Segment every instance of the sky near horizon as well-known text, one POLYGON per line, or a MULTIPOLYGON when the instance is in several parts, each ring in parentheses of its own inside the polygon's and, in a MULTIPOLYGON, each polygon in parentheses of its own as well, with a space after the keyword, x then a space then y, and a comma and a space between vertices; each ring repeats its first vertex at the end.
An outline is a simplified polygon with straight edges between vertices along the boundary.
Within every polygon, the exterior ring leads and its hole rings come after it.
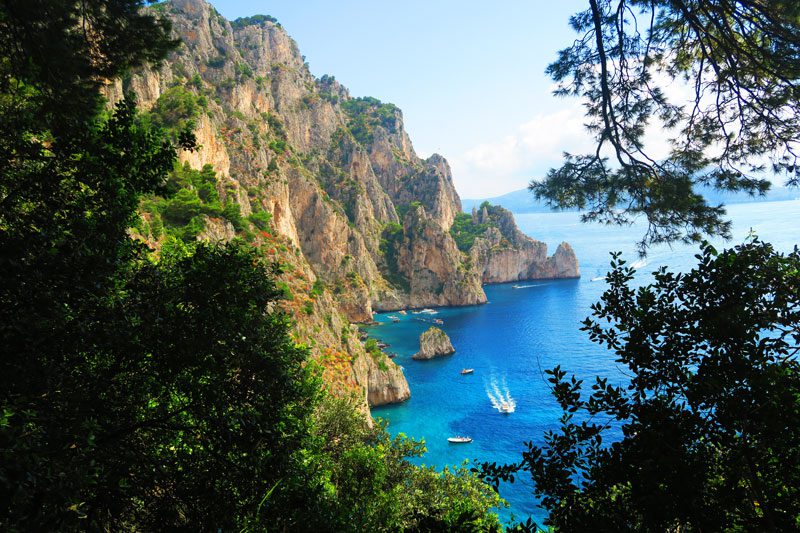
POLYGON ((564 151, 583 152, 589 149, 592 141, 583 128, 582 106, 578 99, 558 99, 551 94, 553 83, 543 72, 559 50, 570 45, 576 36, 567 23, 570 15, 586 8, 586 0, 537 1, 505 0, 491 4, 456 0, 408 0, 401 2, 306 0, 210 0, 220 13, 229 19, 265 13, 276 17, 297 43, 315 76, 333 75, 356 96, 372 96, 395 104, 403 111, 405 124, 418 155, 425 157, 437 152, 449 159, 458 193, 465 198, 488 198, 526 187, 531 178, 542 177, 548 169, 558 164, 564 151))

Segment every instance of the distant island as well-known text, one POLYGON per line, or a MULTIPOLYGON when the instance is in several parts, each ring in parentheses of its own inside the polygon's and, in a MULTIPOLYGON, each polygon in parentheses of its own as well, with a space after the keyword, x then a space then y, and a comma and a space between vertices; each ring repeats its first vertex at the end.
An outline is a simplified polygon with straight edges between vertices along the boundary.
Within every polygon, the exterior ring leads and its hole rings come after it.
MULTIPOLYGON (((527 188, 510 192, 497 197, 478 199, 461 199, 463 211, 469 212, 474 208, 487 201, 494 205, 499 205, 514 213, 543 213, 555 211, 536 198, 527 188)), ((698 187, 698 192, 704 196, 709 204, 734 204, 758 202, 786 201, 800 199, 800 191, 795 188, 790 188, 774 185, 765 196, 751 196, 743 192, 727 193, 708 187, 698 187)))

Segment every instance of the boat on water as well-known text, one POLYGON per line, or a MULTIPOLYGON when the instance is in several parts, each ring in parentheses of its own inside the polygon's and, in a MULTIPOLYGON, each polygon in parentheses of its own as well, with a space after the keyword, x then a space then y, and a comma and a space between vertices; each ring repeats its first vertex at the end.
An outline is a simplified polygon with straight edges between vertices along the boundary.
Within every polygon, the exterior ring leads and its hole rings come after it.
POLYGON ((451 443, 471 443, 473 439, 470 437, 460 436, 456 436, 454 437, 450 437, 446 440, 451 443))
POLYGON ((521 285, 520 285, 514 285, 513 284, 512 289, 521 289, 525 287, 521 285))
POLYGON ((599 276, 591 278, 591 281, 594 282, 604 280, 606 279, 606 276, 599 276))
POLYGON ((439 312, 437 311, 429 308, 425 308, 425 309, 414 311, 411 312, 414 314, 436 314, 439 312))
POLYGON ((394 323, 396 323, 400 322, 400 321, 399 317, 392 315, 388 315, 387 318, 392 319, 390 320, 394 323))
POLYGON ((470 368, 463 368, 460 373, 461 375, 465 375, 474 373, 474 369, 470 368))
POLYGON ((444 321, 440 319, 434 319, 433 322, 438 325, 443 325, 444 323, 444 321))
POLYGON ((498 408, 499 412, 505 414, 509 414, 513 412, 514 410, 514 406, 509 402, 506 401, 502 402, 498 408))
POLYGON ((398 314, 402 315, 406 315, 408 313, 404 310, 400 310, 399 312, 398 310, 398 314))

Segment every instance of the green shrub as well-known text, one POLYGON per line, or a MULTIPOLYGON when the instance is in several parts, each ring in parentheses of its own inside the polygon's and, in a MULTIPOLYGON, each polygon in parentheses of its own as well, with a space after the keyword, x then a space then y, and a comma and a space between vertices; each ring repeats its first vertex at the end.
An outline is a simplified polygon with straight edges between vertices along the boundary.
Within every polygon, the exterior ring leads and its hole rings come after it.
POLYGON ((162 93, 149 113, 144 116, 154 125, 164 130, 174 142, 183 130, 193 130, 196 125, 196 120, 202 111, 207 110, 207 100, 203 95, 199 95, 181 85, 175 85, 162 93))
POLYGON ((468 252, 473 245, 476 238, 484 234, 486 230, 490 227, 490 223, 484 223, 478 224, 474 222, 471 215, 464 213, 458 213, 455 218, 450 230, 451 235, 455 241, 459 249, 463 252, 468 252))
POLYGON ((245 228, 244 220, 241 214, 240 206, 236 203, 229 199, 222 212, 222 216, 231 222, 236 231, 243 231, 245 228))
POLYGON ((263 230, 268 229, 272 216, 269 212, 263 211, 254 211, 248 216, 248 220, 255 225, 258 229, 263 230))
POLYGON ((253 77, 253 72, 250 66, 243 62, 237 62, 235 65, 235 73, 239 79, 248 79, 253 77))
POLYGON ((274 16, 260 14, 252 16, 238 18, 230 23, 234 30, 240 29, 252 25, 262 25, 267 22, 271 22, 280 27, 280 24, 274 16))
POLYGON ((345 100, 341 105, 348 118, 347 125, 354 138, 363 145, 370 145, 373 141, 375 127, 381 127, 392 133, 397 132, 397 120, 400 113, 399 109, 392 104, 382 102, 376 98, 368 97, 345 100))
POLYGON ((324 283, 321 279, 317 279, 313 284, 310 294, 311 298, 316 298, 322 295, 324 291, 325 287, 324 283))

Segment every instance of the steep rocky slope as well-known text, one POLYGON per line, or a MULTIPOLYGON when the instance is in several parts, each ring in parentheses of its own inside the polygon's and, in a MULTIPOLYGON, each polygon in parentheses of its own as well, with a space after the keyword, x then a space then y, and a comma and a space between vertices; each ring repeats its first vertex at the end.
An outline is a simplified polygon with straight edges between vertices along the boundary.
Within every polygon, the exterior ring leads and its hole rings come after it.
MULTIPOLYGON (((408 398, 408 387, 401 370, 388 358, 366 354, 353 323, 370 321, 374 310, 483 303, 487 300, 480 284, 486 277, 484 263, 494 265, 495 250, 490 246, 470 255, 459 250, 449 230, 462 209, 447 162, 440 156, 418 158, 405 131, 401 110, 372 98, 353 98, 332 76, 312 77, 294 41, 274 19, 264 15, 229 22, 204 0, 169 0, 153 7, 170 20, 182 44, 159 69, 139 72, 110 84, 106 93, 112 103, 133 92, 148 119, 176 137, 182 128, 193 130, 201 149, 179 154, 183 166, 169 179, 174 197, 150 199, 142 204, 142 218, 135 235, 157 249, 178 240, 242 238, 280 266, 279 280, 287 296, 284 307, 296 317, 298 341, 308 343, 325 370, 325 379, 333 388, 354 392, 372 406, 408 398)), ((542 249, 534 258, 541 269, 551 261, 542 249)))

